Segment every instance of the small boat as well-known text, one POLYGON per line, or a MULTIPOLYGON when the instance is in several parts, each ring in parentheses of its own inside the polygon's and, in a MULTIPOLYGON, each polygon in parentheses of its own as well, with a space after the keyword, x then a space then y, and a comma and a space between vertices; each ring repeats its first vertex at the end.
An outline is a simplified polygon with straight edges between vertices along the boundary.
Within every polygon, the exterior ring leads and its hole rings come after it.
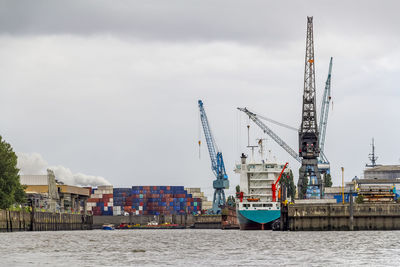
POLYGON ((117 225, 117 229, 186 229, 186 226, 182 225, 176 224, 167 223, 159 224, 156 222, 151 222, 146 225, 134 224, 136 225, 131 225, 123 223, 118 226, 117 225))
POLYGON ((104 224, 102 227, 103 230, 115 230, 115 228, 113 224, 104 224))

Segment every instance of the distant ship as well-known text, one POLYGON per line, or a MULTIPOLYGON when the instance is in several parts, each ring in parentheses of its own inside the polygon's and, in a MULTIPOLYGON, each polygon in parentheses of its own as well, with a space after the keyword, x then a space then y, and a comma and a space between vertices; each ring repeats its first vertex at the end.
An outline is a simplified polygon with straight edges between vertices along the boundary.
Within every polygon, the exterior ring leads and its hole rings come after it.
POLYGON ((278 202, 278 188, 272 189, 283 169, 285 174, 290 170, 284 165, 273 162, 265 161, 257 162, 246 162, 247 158, 243 153, 241 159, 241 164, 236 164, 234 171, 240 174, 240 193, 237 193, 236 206, 236 210, 237 216, 241 230, 267 230, 272 229, 273 224, 281 215, 281 209, 280 202, 278 202), (273 199, 273 191, 275 191, 275 199, 273 199))

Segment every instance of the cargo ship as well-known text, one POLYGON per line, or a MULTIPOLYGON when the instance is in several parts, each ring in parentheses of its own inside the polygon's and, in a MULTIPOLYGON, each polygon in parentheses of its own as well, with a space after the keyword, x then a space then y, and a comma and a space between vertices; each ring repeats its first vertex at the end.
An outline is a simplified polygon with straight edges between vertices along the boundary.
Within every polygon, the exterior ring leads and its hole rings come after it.
POLYGON ((241 230, 267 230, 272 229, 274 223, 280 218, 281 212, 281 206, 277 196, 279 193, 278 182, 283 173, 288 173, 287 163, 284 165, 263 160, 259 162, 246 162, 247 156, 242 153, 241 160, 241 164, 236 164, 234 171, 240 175, 240 192, 237 193, 236 200, 236 211, 239 224, 241 230))

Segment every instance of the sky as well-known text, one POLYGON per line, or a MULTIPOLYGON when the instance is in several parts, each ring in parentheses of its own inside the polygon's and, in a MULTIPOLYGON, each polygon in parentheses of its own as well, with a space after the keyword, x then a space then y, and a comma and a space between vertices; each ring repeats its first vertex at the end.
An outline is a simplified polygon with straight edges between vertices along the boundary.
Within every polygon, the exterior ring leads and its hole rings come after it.
MULTIPOLYGON (((116 186, 149 185, 181 185, 201 188, 211 196, 213 175, 204 137, 199 156, 198 138, 201 132, 197 100, 202 99, 218 146, 222 152, 231 185, 230 194, 239 182, 239 176, 232 171, 242 152, 248 154, 246 126, 249 120, 235 108, 244 107, 297 128, 300 124, 303 87, 306 24, 307 16, 314 16, 314 32, 318 113, 328 69, 329 59, 333 56, 332 87, 332 100, 327 129, 325 153, 330 161, 334 185, 341 184, 340 167, 344 167, 345 180, 362 175, 370 150, 371 137, 375 138, 378 164, 400 164, 398 115, 400 111, 399 71, 400 65, 399 5, 397 1, 166 1, 41 1, 34 1, 0 1, 0 133, 21 156, 37 158, 40 167, 30 172, 43 171, 47 166, 58 166, 72 175, 81 174, 104 179, 116 186)), ((256 138, 265 138, 270 157, 280 162, 287 162, 297 178, 299 164, 251 123, 250 140, 254 145, 256 138)), ((269 126, 294 149, 298 149, 298 133, 273 125, 269 126)))

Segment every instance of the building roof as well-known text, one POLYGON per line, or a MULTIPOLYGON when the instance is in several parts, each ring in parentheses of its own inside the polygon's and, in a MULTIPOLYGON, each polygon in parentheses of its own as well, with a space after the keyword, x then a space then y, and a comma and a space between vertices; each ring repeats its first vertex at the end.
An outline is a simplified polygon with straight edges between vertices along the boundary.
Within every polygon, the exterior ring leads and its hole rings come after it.
POLYGON ((389 171, 399 171, 400 173, 400 165, 380 165, 382 166, 378 166, 371 168, 365 169, 364 173, 365 172, 372 172, 389 171))
MULTIPOLYGON (((338 186, 334 187, 325 187, 324 189, 324 193, 327 194, 341 194, 342 192, 342 187, 338 186)), ((350 192, 350 188, 349 187, 345 187, 344 189, 344 193, 348 193, 350 192)))
POLYGON ((47 185, 49 184, 49 180, 47 175, 20 175, 20 183, 24 185, 47 185))
POLYGON ((60 192, 62 193, 66 193, 78 195, 83 196, 89 196, 90 194, 89 189, 80 187, 79 186, 63 185, 57 185, 58 188, 60 188, 60 192))
POLYGON ((375 178, 377 179, 360 179, 356 182, 359 184, 389 184, 400 183, 400 178, 392 179, 379 179, 375 178))

